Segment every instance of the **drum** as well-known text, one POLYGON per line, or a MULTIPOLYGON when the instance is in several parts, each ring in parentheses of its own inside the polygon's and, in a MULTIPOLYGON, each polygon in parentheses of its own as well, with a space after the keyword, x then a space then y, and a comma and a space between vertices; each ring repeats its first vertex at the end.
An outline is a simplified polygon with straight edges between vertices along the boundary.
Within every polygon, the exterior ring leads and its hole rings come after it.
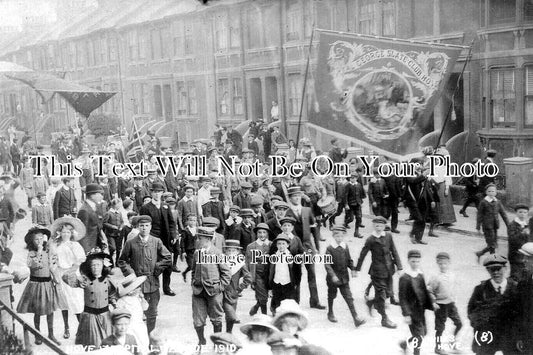
POLYGON ((327 196, 317 202, 317 206, 321 209, 323 215, 329 216, 335 213, 337 210, 338 205, 337 202, 333 196, 327 196))

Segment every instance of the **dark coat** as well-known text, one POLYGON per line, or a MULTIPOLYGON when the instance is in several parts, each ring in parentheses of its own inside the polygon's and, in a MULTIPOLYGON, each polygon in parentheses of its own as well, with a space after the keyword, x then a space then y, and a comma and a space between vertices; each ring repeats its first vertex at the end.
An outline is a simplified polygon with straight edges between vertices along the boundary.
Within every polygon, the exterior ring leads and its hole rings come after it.
POLYGON ((241 192, 236 195, 235 196, 233 199, 233 205, 237 205, 238 206, 242 209, 247 209, 251 208, 251 197, 250 195, 246 196, 241 192))
POLYGON ((255 235, 253 231, 253 225, 250 225, 250 227, 246 227, 242 222, 235 227, 227 239, 232 239, 241 241, 240 242, 240 246, 244 249, 242 250, 246 250, 247 246, 254 241, 256 240, 255 235))
MULTIPOLYGON (((224 263, 216 263, 212 264, 204 263, 203 264, 199 263, 199 251, 196 251, 194 255, 192 269, 192 284, 193 294, 197 295, 201 294, 203 290, 210 296, 216 295, 224 291, 225 288, 229 285, 231 278, 231 273, 228 265, 224 263)), ((204 252, 207 254, 217 255, 221 256, 221 252, 215 247, 211 246, 204 252)))
POLYGON ((485 229, 492 229, 497 230, 499 227, 499 221, 498 214, 501 216, 507 227, 509 223, 507 215, 500 201, 496 200, 495 202, 489 202, 485 199, 482 199, 478 207, 477 216, 476 229, 480 229, 481 225, 485 229))
POLYGON ((213 217, 218 219, 220 223, 221 228, 218 230, 223 234, 225 234, 224 211, 224 206, 222 201, 216 200, 211 200, 202 206, 202 211, 203 217, 213 217))
POLYGON ((269 236, 269 240, 274 240, 278 235, 282 233, 282 230, 278 220, 274 215, 274 217, 270 219, 266 222, 270 229, 269 236))
POLYGON ((531 227, 533 222, 533 218, 530 218, 529 222, 524 228, 518 223, 514 221, 510 222, 508 229, 508 259, 510 263, 522 263, 523 257, 519 250, 522 246, 524 244, 528 242, 533 242, 533 237, 530 233, 532 232, 531 227))
POLYGON ((294 234, 300 238, 302 242, 303 246, 306 251, 310 249, 312 254, 317 254, 317 246, 319 242, 316 237, 316 227, 310 227, 315 225, 316 223, 315 217, 312 212, 311 208, 307 207, 301 207, 301 216, 297 216, 292 209, 289 209, 286 214, 287 217, 293 217, 296 221, 294 228, 294 234))
POLYGON ((331 255, 333 263, 331 264, 325 264, 327 274, 326 278, 326 282, 329 286, 330 284, 336 286, 342 285, 349 284, 350 280, 350 275, 347 269, 355 270, 355 266, 348 247, 344 248, 340 246, 329 245, 326 249, 325 255, 331 255), (339 279, 338 283, 334 284, 332 280, 335 275, 339 279))
POLYGON ((85 201, 84 202, 77 215, 77 216, 84 224, 86 228, 86 236, 79 241, 87 254, 92 248, 97 246, 102 248, 102 238, 103 216, 101 209, 98 208, 98 205, 96 211, 92 209, 90 205, 85 201))
MULTIPOLYGON (((494 339, 491 344, 485 346, 495 351, 502 350, 505 354, 514 352, 516 335, 518 332, 519 325, 517 321, 521 310, 517 307, 519 299, 517 285, 512 279, 508 279, 507 288, 502 296, 495 290, 490 280, 482 281, 480 285, 476 286, 469 301, 467 310, 471 325, 474 329, 474 331, 491 332, 494 339)), ((474 339, 472 348, 475 353, 480 347, 474 339)))
POLYGON ((519 323, 519 327, 520 331, 518 337, 524 343, 525 349, 524 353, 529 354, 533 353, 533 337, 531 336, 533 333, 533 279, 531 274, 528 274, 523 281, 518 284, 518 291, 519 303, 521 311, 521 319, 519 323))
POLYGON ((329 158, 335 163, 342 162, 347 156, 347 150, 342 151, 339 147, 334 147, 330 150, 329 154, 329 158))
POLYGON ((160 226, 160 233, 156 236, 162 240, 164 245, 167 249, 171 249, 173 240, 174 242, 177 237, 176 232, 176 223, 173 217, 170 209, 167 204, 161 203, 159 210, 153 203, 147 203, 141 207, 139 215, 149 215, 153 219, 155 218, 156 214, 161 213, 160 226))
POLYGON ((366 197, 366 194, 364 190, 363 185, 358 182, 356 184, 352 184, 351 182, 347 184, 345 189, 346 193, 346 201, 349 206, 353 206, 362 205, 363 201, 366 197))
POLYGON ((392 236, 390 232, 386 232, 385 236, 377 238, 373 235, 368 237, 362 250, 356 266, 356 270, 360 271, 364 260, 368 252, 371 252, 372 262, 368 273, 373 277, 383 278, 387 278, 391 276, 395 273, 395 266, 398 270, 402 270, 402 266, 400 258, 395 246, 392 236))
POLYGON ((66 215, 72 215, 75 213, 73 212, 77 207, 77 202, 74 191, 71 187, 68 191, 63 186, 56 192, 53 203, 53 207, 54 219, 62 217, 66 215))
POLYGON ((391 177, 385 177, 383 178, 385 181, 387 188, 389 196, 389 201, 400 201, 403 197, 403 186, 402 179, 394 175, 389 176, 391 177))
POLYGON ((415 278, 405 272, 399 279, 399 299, 403 317, 404 316, 412 316, 414 313, 423 314, 423 310, 427 309, 432 310, 432 301, 425 282, 423 275, 421 274, 415 278))
POLYGON ((130 264, 137 276, 147 276, 146 280, 141 286, 143 293, 151 293, 159 290, 159 275, 172 264, 172 257, 169 251, 163 244, 161 240, 152 236, 148 238, 146 247, 140 237, 138 236, 126 241, 119 260, 123 260, 130 264))
POLYGON ((252 280, 251 274, 247 266, 244 263, 241 268, 235 274, 231 275, 230 282, 228 286, 224 290, 224 302, 231 304, 236 304, 240 293, 250 285, 252 280))

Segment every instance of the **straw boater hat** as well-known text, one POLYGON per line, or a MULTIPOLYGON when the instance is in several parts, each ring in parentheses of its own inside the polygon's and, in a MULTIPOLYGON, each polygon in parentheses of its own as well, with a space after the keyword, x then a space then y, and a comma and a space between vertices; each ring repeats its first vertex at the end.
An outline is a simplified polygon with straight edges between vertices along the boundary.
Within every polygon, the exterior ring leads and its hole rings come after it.
POLYGON ((122 273, 122 278, 117 284, 117 290, 120 298, 130 293, 134 290, 142 285, 146 280, 148 276, 141 276, 137 277, 131 266, 127 265, 129 267, 121 268, 125 270, 123 273, 119 267, 117 274, 119 278, 122 273))
POLYGON ((60 229, 63 225, 68 224, 72 226, 77 233, 73 235, 75 241, 78 241, 85 237, 86 233, 86 227, 80 219, 73 217, 69 216, 65 216, 57 219, 53 222, 50 228, 52 236, 56 237, 60 229))
POLYGON ((247 335, 248 335, 251 330, 255 327, 260 327, 264 328, 269 331, 270 334, 274 333, 278 331, 271 323, 272 319, 271 317, 265 314, 258 314, 253 317, 251 321, 245 324, 240 327, 241 332, 247 335))
POLYGON ((225 242, 225 246, 224 244, 223 248, 229 248, 242 249, 241 245, 239 240, 227 239, 225 242))
POLYGON ((276 314, 273 320, 272 319, 272 324, 277 327, 278 322, 279 323, 280 319, 287 315, 296 315, 299 319, 299 330, 306 329, 308 322, 308 318, 305 312, 302 311, 300 307, 295 300, 287 299, 282 301, 280 305, 276 310, 276 314))

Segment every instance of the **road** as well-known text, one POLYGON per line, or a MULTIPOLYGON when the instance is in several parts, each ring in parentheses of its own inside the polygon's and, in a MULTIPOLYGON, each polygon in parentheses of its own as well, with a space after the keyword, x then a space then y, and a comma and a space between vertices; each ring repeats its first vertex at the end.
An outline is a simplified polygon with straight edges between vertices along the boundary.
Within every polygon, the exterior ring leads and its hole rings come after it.
MULTIPOLYGON (((379 315, 370 316, 364 303, 363 293, 370 279, 367 273, 370 263, 370 255, 368 255, 359 277, 351 280, 351 287, 358 311, 368 322, 356 330, 346 305, 339 294, 334 309, 339 323, 330 323, 326 318, 327 311, 310 309, 307 301, 309 296, 305 271, 302 283, 302 306, 309 316, 309 327, 301 334, 307 341, 327 348, 334 354, 374 354, 379 355, 401 353, 397 343, 409 337, 409 329, 402 319, 400 308, 396 306, 389 306, 388 312, 391 319, 399 325, 396 330, 381 328, 379 315)), ((451 233, 440 232, 440 238, 426 238, 428 245, 411 245, 408 236, 409 226, 400 225, 400 233, 393 236, 403 263, 407 268, 407 252, 415 247, 422 252, 422 268, 425 275, 430 275, 438 271, 435 261, 436 254, 441 251, 450 252, 452 263, 452 270, 456 273, 459 285, 457 296, 457 305, 465 326, 459 335, 457 342, 463 353, 469 354, 473 335, 466 316, 466 306, 473 289, 481 280, 489 278, 483 266, 477 264, 474 252, 483 246, 483 239, 451 233)), ((190 278, 185 282, 180 274, 174 273, 171 286, 177 294, 175 297, 162 296, 159 306, 159 315, 156 326, 165 329, 173 340, 192 351, 196 342, 196 336, 192 323, 192 316, 190 278)), ((12 246, 15 256, 11 266, 15 268, 25 264, 27 253, 24 247, 23 236, 31 224, 30 213, 26 219, 17 223, 15 230, 15 240, 12 246)), ((248 311, 255 302, 252 289, 246 289, 239 300, 238 315, 243 324, 250 319, 248 311)), ((422 354, 432 354, 434 346, 434 316, 429 310, 426 314, 428 329, 428 334, 423 344, 422 354)), ((321 303, 327 305, 327 290, 325 282, 325 268, 321 265, 317 265, 317 278, 321 303)), ((355 263, 365 240, 351 237, 354 231, 350 230, 346 238, 355 263)), ((74 332, 77 322, 74 315, 70 315, 71 338, 63 341, 62 345, 66 348, 74 343, 74 332)), ((62 339, 63 329, 61 314, 56 311, 55 322, 55 334, 58 339, 62 339)), ((26 284, 14 286, 15 306, 26 284)), ((365 219, 366 228, 360 230, 365 237, 371 233, 371 222, 365 219)), ((327 239, 322 246, 322 250, 332 240, 330 230, 322 230, 327 239)), ((19 192, 16 197, 24 208, 26 204, 23 193, 19 192)), ((445 338, 453 333, 453 324, 448 321, 445 338)), ((42 345, 36 348, 36 354, 47 353, 42 345)), ((239 338, 244 339, 236 324, 234 332, 239 338)), ((23 316, 32 325, 32 315, 27 314, 23 316)), ((212 326, 207 326, 206 335, 212 334, 212 326)), ((397 288, 397 274, 394 279, 397 288)), ((41 324, 47 324, 43 317, 41 324)), ((180 264, 182 271, 184 266, 180 264)))

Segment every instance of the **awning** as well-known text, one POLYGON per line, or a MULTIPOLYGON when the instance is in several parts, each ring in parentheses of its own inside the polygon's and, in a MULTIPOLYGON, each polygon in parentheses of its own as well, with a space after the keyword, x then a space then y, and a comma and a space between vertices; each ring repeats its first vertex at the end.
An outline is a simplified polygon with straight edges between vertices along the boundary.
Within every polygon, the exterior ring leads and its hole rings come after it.
POLYGON ((9 62, 0 62, 0 74, 2 74, 7 78, 23 82, 36 90, 45 102, 49 101, 56 92, 60 95, 73 107, 75 111, 87 117, 95 110, 111 98, 117 92, 106 92, 95 89, 60 78, 50 74, 31 70, 31 69, 9 62))

